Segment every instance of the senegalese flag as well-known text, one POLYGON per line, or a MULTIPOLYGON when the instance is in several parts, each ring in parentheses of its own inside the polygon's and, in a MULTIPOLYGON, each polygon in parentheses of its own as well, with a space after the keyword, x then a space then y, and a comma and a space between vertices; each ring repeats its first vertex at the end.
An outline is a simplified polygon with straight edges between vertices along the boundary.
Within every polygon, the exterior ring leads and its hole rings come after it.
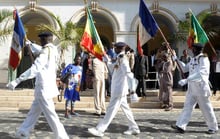
POLYGON ((193 43, 200 43, 204 45, 209 41, 208 37, 203 29, 196 18, 192 12, 191 10, 190 13, 190 27, 188 39, 187 41, 189 48, 191 48, 193 43))
POLYGON ((82 37, 82 39, 80 43, 80 45, 86 49, 87 51, 91 53, 96 57, 101 60, 102 60, 102 58, 105 53, 105 51, 102 43, 95 26, 93 20, 92 16, 88 7, 86 7, 87 15, 87 19, 85 28, 84 33, 82 37))

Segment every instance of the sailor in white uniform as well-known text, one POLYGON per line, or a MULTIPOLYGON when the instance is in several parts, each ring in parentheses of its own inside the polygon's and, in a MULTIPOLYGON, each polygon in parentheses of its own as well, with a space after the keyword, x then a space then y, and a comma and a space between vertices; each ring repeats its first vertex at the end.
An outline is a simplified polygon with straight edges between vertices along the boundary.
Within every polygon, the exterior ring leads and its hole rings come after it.
POLYGON ((57 48, 51 43, 53 39, 52 38, 52 34, 49 32, 44 32, 39 35, 42 47, 42 49, 39 54, 39 55, 34 62, 30 68, 28 69, 23 73, 15 80, 7 84, 7 87, 13 89, 21 82, 35 77, 36 78, 35 83, 35 89, 34 94, 35 98, 29 111, 26 118, 19 128, 16 134, 16 138, 29 138, 30 134, 30 132, 34 127, 38 119, 42 112, 46 118, 47 121, 53 132, 56 139, 69 139, 69 138, 66 132, 62 123, 61 123, 57 114, 55 111, 55 105, 54 107, 53 97, 57 96, 59 94, 58 89, 56 85, 56 70, 57 64, 56 66, 58 55, 57 48))
POLYGON ((185 65, 179 61, 180 65, 181 65, 184 72, 189 72, 189 75, 187 79, 183 79, 179 81, 179 85, 183 86, 188 83, 188 90, 186 95, 186 99, 184 105, 184 107, 181 114, 178 118, 176 124, 171 126, 173 128, 177 131, 181 133, 184 133, 191 117, 192 112, 196 105, 198 103, 200 110, 201 110, 205 120, 208 127, 208 129, 207 133, 209 134, 213 134, 217 132, 218 130, 218 125, 217 121, 212 105, 210 101, 211 91, 209 85, 209 81, 210 63, 208 58, 206 54, 202 53, 203 49, 203 45, 199 43, 196 43, 192 45, 192 51, 194 56, 187 65, 185 65))
POLYGON ((95 136, 104 136, 104 133, 107 128, 117 113, 119 109, 120 108, 121 108, 125 115, 128 121, 128 130, 123 133, 129 135, 135 134, 139 134, 140 132, 139 128, 137 124, 134 119, 132 112, 127 102, 128 88, 129 90, 128 82, 128 78, 133 75, 129 66, 129 62, 126 55, 125 54, 125 47, 128 45, 122 42, 117 42, 119 43, 114 44, 115 48, 115 52, 117 53, 117 59, 115 63, 108 62, 108 66, 109 68, 112 73, 111 90, 111 97, 104 119, 101 120, 95 128, 89 128, 88 131, 95 136))

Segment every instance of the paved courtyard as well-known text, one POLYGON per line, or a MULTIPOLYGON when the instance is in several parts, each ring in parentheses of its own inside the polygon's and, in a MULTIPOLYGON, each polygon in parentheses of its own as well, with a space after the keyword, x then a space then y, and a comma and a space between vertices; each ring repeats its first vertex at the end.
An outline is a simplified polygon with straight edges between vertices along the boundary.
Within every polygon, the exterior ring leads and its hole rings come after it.
MULTIPOLYGON (((133 110, 134 115, 137 122, 140 127, 141 133, 138 135, 134 135, 130 136, 121 134, 127 129, 126 123, 126 119, 120 110, 105 133, 104 139, 220 139, 220 132, 216 133, 218 134, 210 135, 206 134, 207 128, 201 113, 197 108, 193 113, 190 124, 188 126, 186 133, 184 134, 175 133, 175 131, 171 129, 170 125, 174 123, 180 113, 180 109, 176 109, 172 111, 168 112, 162 110, 148 109, 143 110, 133 110)), ((77 111, 81 115, 78 117, 72 117, 72 119, 64 119, 64 111, 57 111, 60 119, 64 125, 67 132, 71 139, 94 139, 98 138, 91 135, 87 132, 88 128, 96 126, 97 122, 103 117, 95 117, 91 111, 77 111)), ((14 137, 15 131, 24 119, 28 111, 16 111, 8 112, 2 111, 0 114, 0 139, 13 139, 14 137)), ((31 139, 53 139, 53 134, 51 130, 45 120, 44 116, 41 116, 37 124, 31 134, 31 139)), ((219 122, 220 122, 220 110, 216 108, 215 112, 219 122)))

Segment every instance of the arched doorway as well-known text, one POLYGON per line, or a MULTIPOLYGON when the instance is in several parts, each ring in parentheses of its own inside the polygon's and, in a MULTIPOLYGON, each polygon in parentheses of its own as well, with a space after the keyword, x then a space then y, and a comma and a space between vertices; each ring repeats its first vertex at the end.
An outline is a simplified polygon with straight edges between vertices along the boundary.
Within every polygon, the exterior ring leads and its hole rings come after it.
MULTIPOLYGON (((168 10, 161 7, 161 8, 154 12, 152 12, 152 14, 160 28, 167 41, 168 41, 172 49, 175 49, 177 52, 176 40, 174 39, 174 35, 175 35, 177 31, 178 19, 172 12, 168 10)), ((154 69, 152 57, 149 56, 155 55, 155 54, 157 50, 161 45, 162 42, 164 42, 164 40, 160 32, 158 31, 154 38, 151 39, 142 47, 144 54, 148 56, 150 62, 149 67, 149 72, 155 72, 155 67, 154 69)), ((179 74, 177 70, 176 71, 174 74, 174 87, 177 88, 178 86, 177 82, 179 79, 179 74)), ((138 25, 138 15, 137 15, 133 22, 132 26, 137 27, 133 30, 137 31, 138 25)), ((149 78, 151 78, 150 76, 149 78)))
MULTIPOLYGON (((153 14, 153 15, 162 32, 166 39, 169 43, 171 48, 173 49, 177 49, 176 45, 176 41, 172 38, 174 38, 174 34, 176 34, 175 25, 172 21, 165 16, 161 14, 157 13, 153 14)), ((156 53, 158 48, 162 46, 161 45, 164 41, 164 40, 160 32, 158 31, 155 37, 147 42, 143 47, 144 54, 150 56, 155 55, 156 53)), ((179 80, 179 74, 177 69, 174 73, 173 84, 174 82, 173 87, 176 88, 178 87, 177 81, 179 80)), ((150 66, 149 65, 149 69, 155 69, 150 66)))
MULTIPOLYGON (((157 14, 153 14, 154 17, 162 32, 165 37, 170 44, 171 48, 176 48, 175 43, 176 43, 174 39, 173 38, 173 37, 176 32, 174 23, 171 23, 173 22, 166 17, 166 16, 159 14, 155 13, 157 14)), ((143 47, 143 51, 144 50, 146 55, 149 55, 156 51, 161 45, 162 42, 164 42, 164 40, 162 36, 159 31, 158 31, 155 37, 147 42, 143 47)))
MULTIPOLYGON (((106 47, 108 48, 112 46, 112 42, 116 41, 115 40, 115 31, 116 33, 119 29, 119 25, 116 19, 112 13, 106 9, 100 7, 99 6, 97 10, 91 10, 91 14, 93 18, 95 26, 102 42, 104 47, 106 47)), ((85 13, 85 9, 81 9, 81 10, 77 12, 73 15, 71 20, 72 22, 77 24, 77 26, 84 28, 86 23, 86 18, 87 20, 85 13)))
POLYGON ((207 44, 204 49, 205 52, 208 53, 209 56, 214 55, 213 49, 212 51, 210 44, 211 46, 212 44, 212 47, 216 50, 220 50, 220 40, 219 42, 220 38, 220 15, 214 14, 216 15, 212 15, 208 16, 204 19, 202 24, 206 33, 207 33, 210 43, 207 44))
MULTIPOLYGON (((99 34, 101 40, 105 40, 104 43, 105 41, 104 47, 106 44, 106 47, 110 47, 111 42, 115 41, 114 40, 114 35, 113 28, 111 24, 108 19, 101 15, 100 13, 96 12, 91 12, 97 31, 99 34)), ((87 19, 85 15, 84 17, 83 17, 79 20, 77 25, 81 27, 85 27, 86 19, 87 19)))
MULTIPOLYGON (((171 11, 162 7, 158 7, 160 8, 155 10, 154 9, 150 9, 152 12, 152 14, 156 21, 163 33, 165 37, 170 44, 172 48, 176 49, 176 42, 174 38, 174 36, 176 33, 178 29, 178 22, 179 20, 175 14, 171 11)), ((150 55, 152 51, 153 51, 159 48, 160 47, 162 42, 164 42, 164 40, 161 35, 159 31, 158 31, 155 37, 151 39, 143 46, 144 54, 146 55, 150 55)), ((136 15, 132 22, 131 27, 131 31, 137 32, 138 25, 139 21, 139 17, 140 16, 136 15)))

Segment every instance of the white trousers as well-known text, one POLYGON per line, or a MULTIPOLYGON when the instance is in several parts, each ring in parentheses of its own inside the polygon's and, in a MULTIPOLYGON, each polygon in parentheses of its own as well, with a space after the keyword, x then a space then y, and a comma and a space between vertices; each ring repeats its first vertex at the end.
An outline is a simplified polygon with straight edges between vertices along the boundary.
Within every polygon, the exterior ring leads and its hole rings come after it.
POLYGON ((26 118, 19 128, 17 132, 20 132, 26 134, 24 135, 29 135, 31 130, 35 128, 34 127, 42 111, 50 127, 54 133, 56 139, 69 139, 69 138, 65 130, 63 125, 60 121, 55 109, 54 103, 52 98, 48 99, 46 99, 43 97, 38 97, 37 99, 36 97, 32 104, 30 111, 28 113, 26 118))
POLYGON ((98 130, 104 132, 107 128, 117 113, 119 109, 120 107, 127 118, 128 119, 128 123, 129 129, 139 129, 139 128, 134 119, 132 112, 129 107, 128 103, 127 102, 127 97, 125 96, 123 97, 111 97, 109 105, 108 104, 106 115, 105 114, 104 119, 101 120, 96 127, 98 130))
POLYGON ((196 104, 198 103, 200 110, 201 110, 205 120, 208 127, 208 129, 213 130, 218 130, 218 125, 214 111, 211 103, 208 96, 197 96, 193 95, 190 93, 188 93, 186 97, 186 100, 184 104, 184 107, 181 114, 178 119, 176 123, 176 125, 185 130, 186 130, 186 126, 187 126, 191 117, 193 109, 194 109, 196 104))

